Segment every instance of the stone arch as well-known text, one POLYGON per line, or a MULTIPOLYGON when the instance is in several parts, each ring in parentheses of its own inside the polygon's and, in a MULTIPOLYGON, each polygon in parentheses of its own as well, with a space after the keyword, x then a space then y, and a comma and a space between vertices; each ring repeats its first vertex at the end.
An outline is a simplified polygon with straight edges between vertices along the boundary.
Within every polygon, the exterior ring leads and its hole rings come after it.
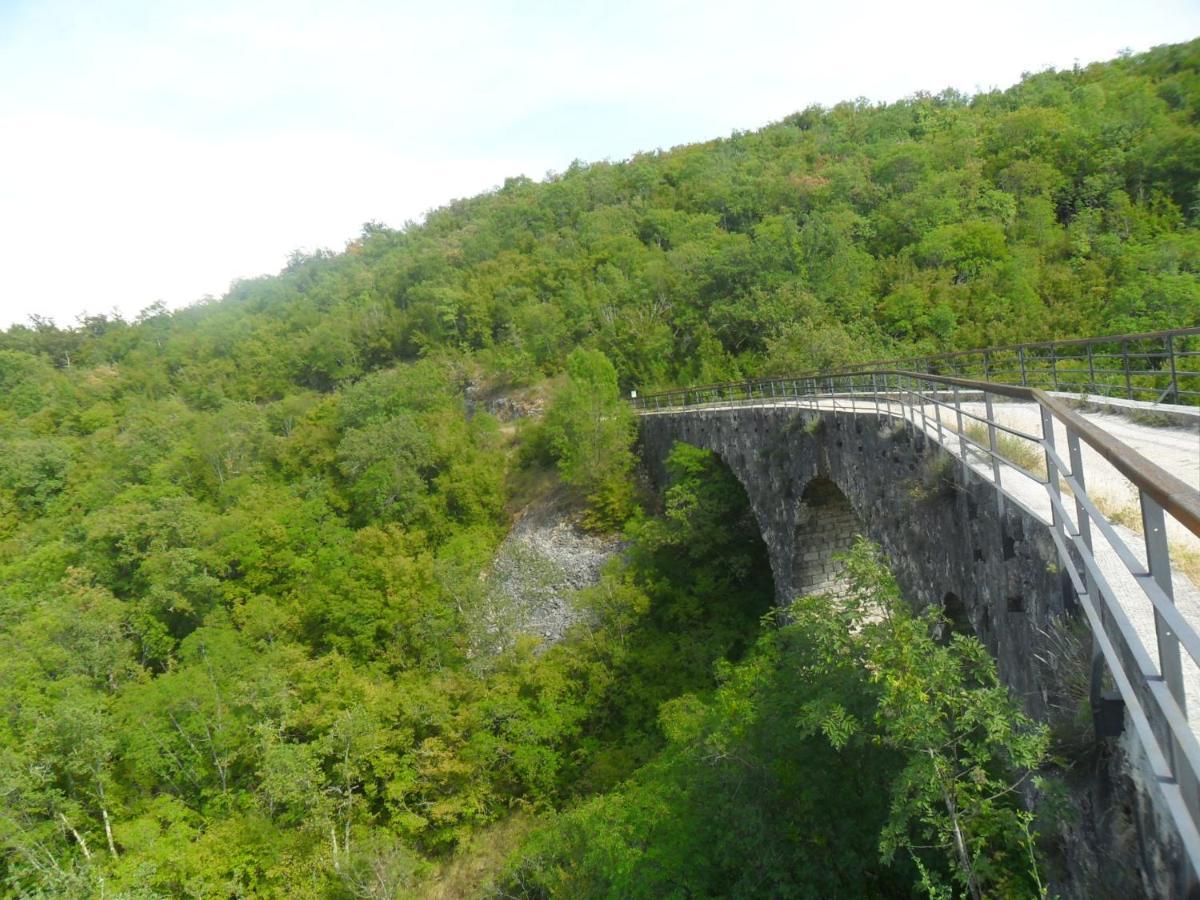
POLYGON ((958 595, 952 591, 945 594, 942 601, 942 609, 944 614, 954 630, 963 633, 969 633, 973 631, 966 605, 958 595))
POLYGON ((735 477, 748 498, 751 511, 758 528, 759 535, 766 547, 777 604, 783 607, 796 596, 792 588, 794 569, 794 560, 785 511, 794 491, 793 482, 789 481, 785 490, 786 500, 776 493, 773 485, 760 477, 756 478, 753 471, 753 459, 748 459, 746 453, 704 443, 685 441, 713 453, 735 477))
POLYGON ((844 493, 832 480, 824 476, 818 476, 809 480, 800 496, 792 542, 792 571, 791 588, 794 596, 823 593, 840 594, 848 588, 843 565, 835 557, 850 550, 857 535, 865 532, 863 525, 844 493))
POLYGON ((746 496, 760 537, 766 548, 777 602, 782 603, 786 598, 791 559, 780 552, 782 546, 787 545, 786 534, 772 514, 775 510, 767 500, 769 491, 765 491, 761 480, 753 477, 752 469, 753 459, 748 459, 745 450, 727 446, 703 433, 689 433, 684 429, 682 434, 672 434, 667 441, 658 444, 646 458, 651 464, 650 476, 660 491, 667 487, 666 461, 672 448, 680 443, 712 453, 733 476, 746 496))

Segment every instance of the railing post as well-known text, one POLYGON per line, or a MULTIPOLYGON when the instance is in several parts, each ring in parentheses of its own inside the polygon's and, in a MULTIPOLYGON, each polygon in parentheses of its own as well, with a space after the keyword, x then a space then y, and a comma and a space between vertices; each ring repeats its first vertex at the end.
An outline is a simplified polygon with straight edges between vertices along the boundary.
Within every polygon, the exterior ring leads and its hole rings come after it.
POLYGON ((917 387, 915 379, 910 376, 908 379, 908 390, 907 395, 912 428, 912 434, 915 442, 915 437, 917 429, 917 387))
MULTIPOLYGON (((1067 424, 1067 441, 1071 476, 1075 481, 1081 491, 1085 491, 1085 482, 1080 441, 1077 435, 1071 427, 1067 424)), ((1090 519, 1080 498, 1076 495, 1075 502, 1077 522, 1076 527, 1088 552, 1091 553, 1093 549, 1090 524, 1090 519)), ((1091 577, 1090 570, 1085 568, 1085 575, 1088 580, 1088 590, 1090 596, 1095 590, 1090 582, 1091 577)))
POLYGON ((909 419, 914 439, 917 431, 917 415, 918 409, 917 386, 915 380, 912 376, 907 376, 905 380, 907 387, 905 393, 909 419))
MULTIPOLYGON (((1145 491, 1139 488, 1139 494, 1148 567, 1150 574, 1169 602, 1174 603, 1169 550, 1164 512, 1160 504, 1145 491)), ((1184 718, 1188 715, 1178 637, 1155 608, 1154 615, 1161 673, 1184 718)), ((1172 736, 1167 757, 1193 819, 1200 819, 1200 791, 1197 784, 1197 773, 1193 772, 1177 740, 1172 736)))
POLYGON ((958 437, 964 489, 968 484, 969 466, 967 455, 967 439, 965 435, 961 402, 958 385, 953 386, 954 399, 957 422, 958 437))
MULTIPOLYGON (((1061 490, 1056 468, 1053 462, 1052 453, 1055 447, 1054 421, 1050 410, 1045 407, 1039 407, 1041 414, 1041 424, 1043 435, 1043 444, 1047 483, 1047 487, 1055 499, 1061 500, 1061 490)), ((1063 530, 1064 524, 1058 510, 1058 505, 1051 502, 1052 526, 1058 533, 1061 542, 1065 540, 1063 530)))
POLYGON ((1089 393, 1096 393, 1093 349, 1093 345, 1090 341, 1086 346, 1087 350, 1089 377, 1089 393))
POLYGON ((1131 382, 1131 376, 1128 349, 1128 340, 1122 340, 1122 346, 1123 364, 1126 389, 1126 399, 1134 400, 1131 382))
POLYGON ((1022 386, 1027 386, 1027 380, 1025 354, 1024 347, 1018 347, 1018 356, 1020 368, 1021 382, 1022 386))
POLYGON ((918 397, 920 402, 922 437, 922 441, 928 441, 929 437, 928 433, 929 431, 928 417, 926 411, 926 405, 924 391, 920 381, 913 379, 918 388, 918 397))
MULTIPOLYGON (((1093 634, 1089 683, 1089 702, 1091 706, 1094 732, 1097 739, 1116 737, 1124 730, 1124 702, 1119 693, 1107 693, 1104 689, 1104 675, 1106 664, 1098 635, 1093 634)), ((1071 475, 1077 486, 1078 492, 1075 497, 1076 527, 1088 555, 1094 555, 1090 519, 1079 495, 1087 492, 1079 436, 1067 425, 1067 440, 1071 475)), ((1090 567, 1083 565, 1083 578, 1086 592, 1102 625, 1108 621, 1106 605, 1100 601, 1096 583, 1090 567)))
POLYGON ((934 400, 934 407, 936 422, 937 439, 939 447, 944 448, 945 446, 943 434, 943 429, 941 415, 941 403, 936 396, 936 389, 935 387, 934 400))
POLYGON ((1057 353, 1055 348, 1052 344, 1050 351, 1053 387, 1055 391, 1059 391, 1059 382, 1057 370, 1057 353))
POLYGON ((1001 522, 1003 522, 1004 510, 1004 501, 998 450, 997 435, 992 398, 990 392, 985 390, 984 393, 991 465, 998 503, 998 510, 1001 522))
POLYGON ((1180 402, 1176 361, 1174 350, 1173 334, 1166 335, 1166 352, 1169 360, 1171 381, 1170 390, 1170 394, 1175 404, 1180 402))
MULTIPOLYGON (((1173 602, 1173 589, 1164 514, 1161 505, 1145 491, 1139 489, 1139 496, 1149 572, 1168 599, 1173 602)), ((1162 675, 1186 717, 1186 709, 1178 640, 1173 631, 1155 609, 1155 622, 1162 675)))

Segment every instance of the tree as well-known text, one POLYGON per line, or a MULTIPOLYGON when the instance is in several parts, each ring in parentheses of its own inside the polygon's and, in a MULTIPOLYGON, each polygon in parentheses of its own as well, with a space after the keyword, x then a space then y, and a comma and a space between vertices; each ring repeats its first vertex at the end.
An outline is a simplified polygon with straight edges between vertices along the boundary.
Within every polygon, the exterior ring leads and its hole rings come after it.
POLYGON ((586 497, 591 507, 590 523, 598 527, 615 526, 628 516, 633 506, 633 493, 630 479, 633 463, 634 414, 630 406, 620 397, 616 370, 602 351, 578 348, 567 358, 567 382, 555 398, 546 416, 546 427, 562 479, 586 497))
POLYGON ((891 861, 900 849, 912 855, 931 894, 938 893, 937 879, 922 859, 923 848, 936 847, 954 861, 953 878, 976 900, 986 896, 1045 896, 1030 835, 1033 814, 1022 807, 1017 789, 1045 759, 1048 747, 1048 730, 1022 714, 997 677, 995 662, 978 638, 955 634, 944 644, 931 637, 942 623, 936 609, 915 615, 902 598, 897 583, 882 563, 879 549, 861 538, 845 559, 852 591, 842 600, 800 601, 797 624, 828 617, 828 603, 842 603, 844 633, 850 636, 841 651, 858 660, 878 689, 878 701, 869 724, 836 709, 821 709, 816 719, 836 746, 861 727, 873 728, 874 740, 901 753, 904 763, 891 784, 891 814, 879 840, 883 860, 891 861))

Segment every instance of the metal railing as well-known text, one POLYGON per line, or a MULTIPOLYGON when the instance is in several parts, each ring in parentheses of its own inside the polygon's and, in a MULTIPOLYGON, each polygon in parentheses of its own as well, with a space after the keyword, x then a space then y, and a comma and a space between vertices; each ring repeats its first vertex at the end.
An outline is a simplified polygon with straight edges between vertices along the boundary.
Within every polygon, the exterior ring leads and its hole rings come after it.
MULTIPOLYGON (((863 363, 826 371, 787 376, 787 380, 872 372, 886 369, 909 371, 1038 388, 1050 391, 1148 402, 1200 406, 1200 326, 1166 331, 1040 342, 863 363)), ((634 403, 639 408, 650 408, 645 403, 659 400, 662 406, 670 405, 677 395, 723 387, 727 385, 703 385, 653 394, 634 403)), ((746 386, 766 385, 781 378, 747 380, 746 386)))
MULTIPOLYGON (((747 405, 847 412, 901 421, 954 456, 965 485, 978 478, 994 483, 1001 516, 1006 502, 1018 502, 1045 521, 1093 635, 1092 709, 1098 735, 1113 734, 1110 724, 1122 701, 1175 825, 1194 874, 1200 871, 1200 742, 1189 720, 1188 703, 1194 704, 1192 720, 1200 719, 1200 637, 1193 622, 1176 605, 1167 519, 1200 538, 1200 492, 1083 418, 1066 402, 1038 388, 887 368, 878 370, 801 376, 702 386, 641 398, 636 404, 643 415, 667 414, 683 410, 747 405), (1135 488, 1141 518, 1142 546, 1131 546, 1087 492, 1084 447, 1111 466, 1135 488), (1117 689, 1119 701, 1103 692, 1104 663, 1117 689)), ((1027 344, 1016 358, 1024 360, 1023 378, 1033 375, 1027 344)), ((1185 391, 1178 366, 1170 369, 1175 392, 1185 391)), ((1156 335, 1178 352, 1178 332, 1156 335)), ((1096 342, 1078 342, 1094 363, 1096 342)), ((990 351, 984 365, 996 365, 998 351, 990 351)), ((1113 339, 1129 346, 1132 336, 1113 339)))

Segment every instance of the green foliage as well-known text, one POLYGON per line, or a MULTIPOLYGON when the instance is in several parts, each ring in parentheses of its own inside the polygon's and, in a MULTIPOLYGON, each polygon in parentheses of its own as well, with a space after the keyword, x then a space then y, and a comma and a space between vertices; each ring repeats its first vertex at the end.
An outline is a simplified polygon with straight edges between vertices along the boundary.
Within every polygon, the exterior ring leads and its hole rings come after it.
POLYGON ((930 636, 937 616, 912 614, 871 545, 860 541, 846 562, 853 590, 843 599, 817 595, 797 600, 784 623, 763 633, 743 662, 718 665, 720 686, 707 695, 686 694, 660 706, 660 723, 670 745, 619 789, 588 801, 544 826, 513 857, 505 884, 506 894, 526 897, 789 896, 797 897, 955 895, 951 882, 975 896, 1043 896, 1030 834, 1031 815, 1020 806, 1014 788, 1046 755, 1046 732, 1025 719, 996 680, 994 664, 977 640, 957 637, 944 646, 930 636))
POLYGON ((747 376, 861 359, 1020 341, 1195 325, 1198 293, 1200 145, 1193 114, 1199 44, 1195 41, 1104 64, 1031 76, 1012 88, 975 95, 919 94, 898 103, 811 108, 754 132, 612 164, 577 165, 541 183, 516 178, 491 194, 456 202, 397 232, 372 223, 340 253, 297 254, 279 277, 239 281, 225 299, 172 314, 153 307, 134 323, 99 316, 68 332, 41 318, 0 335, 0 405, 23 417, 42 411, 38 427, 57 427, 52 398, 73 393, 86 404, 57 414, 85 434, 111 421, 112 401, 131 391, 155 400, 175 393, 196 409, 217 410, 227 401, 272 402, 300 389, 324 392, 355 384, 403 359, 436 368, 450 354, 475 354, 522 384, 560 372, 578 346, 601 350, 613 364, 623 390, 747 376))
MULTIPOLYGON (((880 843, 883 860, 891 860, 899 849, 915 855, 932 845, 954 859, 953 879, 972 896, 1045 896, 1029 835, 1033 814, 1021 807, 1015 788, 1046 759, 1049 730, 1024 717, 997 678, 995 663, 979 639, 955 633, 946 645, 931 639, 939 619, 935 611, 916 617, 902 604, 896 583, 881 562, 877 549, 860 540, 846 561, 853 592, 846 602, 848 630, 862 635, 853 651, 880 689, 874 719, 878 742, 901 753, 906 763, 891 785, 891 812, 880 843)), ((923 877, 931 878, 929 867, 922 867, 923 877)))
POLYGON ((654 561, 647 566, 660 573, 669 574, 680 586, 680 593, 691 596, 721 596, 729 606, 738 606, 743 599, 773 593, 765 547, 739 481, 713 453, 682 443, 676 444, 666 462, 669 482, 664 494, 664 516, 645 522, 637 532, 640 539, 634 553, 649 555, 654 561))
POLYGON ((1200 167, 1195 114, 1200 41, 1070 71, 1037 73, 1008 91, 811 108, 757 131, 616 163, 578 164, 538 184, 522 177, 395 231, 370 222, 340 253, 295 254, 280 275, 237 282, 225 297, 170 313, 157 303, 131 321, 95 315, 66 330, 41 317, 0 334, 0 893, 19 895, 333 896, 412 891, 429 867, 514 813, 553 820, 513 871, 530 892, 903 895, 913 887, 1035 893, 1024 814, 1013 800, 1009 770, 1034 765, 1038 734, 1010 711, 977 645, 925 641, 926 621, 895 611, 884 620, 815 601, 799 604, 789 625, 753 639, 773 594, 766 554, 740 486, 719 460, 688 447, 674 452, 662 515, 639 511, 626 392, 1012 341, 1196 325, 1200 299, 1200 167), (464 616, 532 476, 553 466, 587 507, 590 527, 627 530, 624 560, 580 599, 588 614, 568 641, 548 649, 524 643, 486 666, 471 658, 464 616), (531 401, 487 411, 470 387, 525 388, 531 401))
POLYGON ((615 367, 601 351, 580 349, 573 351, 566 361, 567 380, 547 412, 544 428, 563 480, 588 499, 590 507, 589 523, 600 530, 621 525, 634 509, 634 498, 629 479, 633 466, 632 444, 634 439, 635 423, 633 409, 620 397, 615 367))
MULTIPOLYGON (((634 536, 631 561, 581 600, 592 612, 576 639, 539 654, 523 644, 480 675, 469 665, 462 610, 502 537, 510 451, 495 419, 481 411, 463 416, 460 362, 430 361, 378 372, 320 397, 306 390, 263 405, 221 400, 211 409, 133 394, 112 399, 114 423, 83 436, 56 410, 64 433, 41 433, 30 426, 48 411, 40 406, 2 434, 9 450, 0 496, 12 509, 0 546, 0 753, 0 876, 6 892, 87 895, 98 892, 350 896, 367 889, 410 892, 437 859, 519 806, 542 811, 617 782, 662 747, 655 723, 659 704, 680 693, 711 686, 713 659, 734 656, 748 643, 769 597, 769 579, 737 583, 720 562, 745 557, 745 528, 724 540, 720 520, 748 521, 744 494, 714 460, 679 467, 679 490, 692 493, 688 514, 634 536), (663 566, 694 542, 711 554, 695 571, 663 566), (714 592, 720 583, 741 589, 743 601, 722 605, 714 592)), ((550 420, 562 426, 556 447, 612 519, 624 520, 631 510, 631 423, 610 364, 595 352, 580 354, 550 420)), ((760 542, 757 555, 737 563, 737 570, 767 571, 760 542)))
POLYGON ((19 509, 25 512, 39 512, 65 488, 70 459, 70 445, 50 439, 0 441, 0 488, 8 492, 19 509))

